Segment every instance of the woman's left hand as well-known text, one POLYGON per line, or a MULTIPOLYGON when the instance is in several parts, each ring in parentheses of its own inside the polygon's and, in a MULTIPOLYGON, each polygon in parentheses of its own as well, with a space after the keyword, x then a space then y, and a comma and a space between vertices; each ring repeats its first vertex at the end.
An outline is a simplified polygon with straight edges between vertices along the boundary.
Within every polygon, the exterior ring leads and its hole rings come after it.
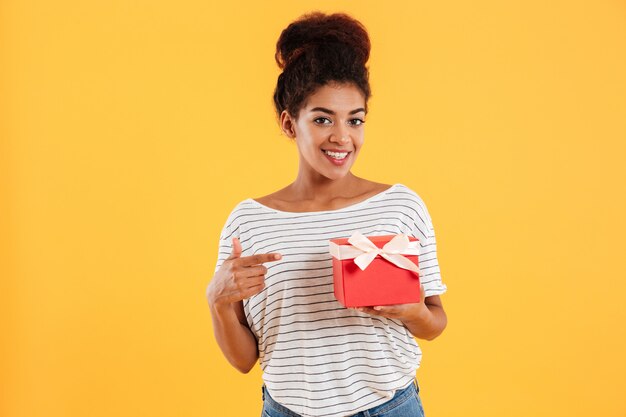
POLYGON ((437 337, 443 331, 447 324, 447 317, 440 298, 438 295, 431 296, 426 300, 424 288, 421 286, 421 299, 419 303, 413 303, 383 306, 359 307, 354 309, 371 315, 385 317, 391 319, 396 319, 400 320, 413 336, 423 339, 431 340, 437 337))
POLYGON ((421 318, 426 318, 429 313, 428 308, 425 303, 425 293, 424 288, 421 284, 420 287, 421 300, 417 303, 413 303, 381 306, 361 307, 354 308, 355 310, 372 315, 381 316, 392 319, 397 319, 402 321, 419 322, 421 318))

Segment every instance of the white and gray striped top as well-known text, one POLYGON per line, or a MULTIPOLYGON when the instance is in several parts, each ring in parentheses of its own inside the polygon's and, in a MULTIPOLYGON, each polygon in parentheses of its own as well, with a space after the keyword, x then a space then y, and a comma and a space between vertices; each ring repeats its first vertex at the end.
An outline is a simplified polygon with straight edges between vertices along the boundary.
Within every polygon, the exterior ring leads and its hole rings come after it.
POLYGON ((231 212, 221 233, 216 271, 232 251, 232 236, 238 236, 242 246, 242 256, 264 253, 279 252, 284 256, 279 261, 267 263, 266 285, 263 291, 243 301, 249 327, 257 338, 264 383, 270 394, 275 400, 296 413, 308 417, 338 417, 347 416, 383 403, 390 399, 396 390, 409 386, 421 361, 421 350, 413 337, 399 320, 371 316, 342 306, 334 297, 331 255, 329 251, 329 239, 348 237, 356 230, 367 236, 404 233, 420 239, 419 265, 426 296, 443 294, 447 289, 440 276, 433 225, 423 200, 407 186, 398 183, 363 201, 340 209, 312 212, 286 212, 267 207, 250 198, 239 203, 231 212))

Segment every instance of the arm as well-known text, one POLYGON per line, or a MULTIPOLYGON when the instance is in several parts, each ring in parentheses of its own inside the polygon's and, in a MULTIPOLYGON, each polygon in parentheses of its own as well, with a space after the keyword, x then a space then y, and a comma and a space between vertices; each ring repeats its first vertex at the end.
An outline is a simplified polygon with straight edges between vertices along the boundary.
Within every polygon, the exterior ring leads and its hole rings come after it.
POLYGON ((220 266, 207 288, 206 295, 210 308, 215 338, 226 359, 238 370, 243 373, 247 373, 252 369, 259 357, 256 337, 248 326, 243 307, 243 300, 262 291, 265 287, 264 280, 267 269, 262 263, 275 261, 281 258, 281 254, 263 254, 241 257, 242 250, 239 239, 234 237, 232 253, 220 266))
POLYGON ((258 359, 258 351, 256 338, 248 326, 246 320, 243 308, 243 302, 240 301, 235 303, 223 305, 210 304, 214 335, 219 346, 227 360, 238 370, 243 373, 248 373, 253 367, 258 359))
POLYGON ((414 336, 421 339, 432 340, 441 334, 447 325, 447 316, 444 310, 440 297, 438 295, 425 298, 423 303, 415 304, 416 308, 410 310, 406 318, 402 322, 414 336))
POLYGON ((422 295, 420 303, 415 303, 384 306, 367 307, 357 308, 357 310, 370 314, 400 320, 411 333, 414 336, 421 339, 432 340, 441 334, 447 325, 447 316, 444 310, 440 297, 436 296, 425 297, 425 292, 422 285, 421 290, 422 295))

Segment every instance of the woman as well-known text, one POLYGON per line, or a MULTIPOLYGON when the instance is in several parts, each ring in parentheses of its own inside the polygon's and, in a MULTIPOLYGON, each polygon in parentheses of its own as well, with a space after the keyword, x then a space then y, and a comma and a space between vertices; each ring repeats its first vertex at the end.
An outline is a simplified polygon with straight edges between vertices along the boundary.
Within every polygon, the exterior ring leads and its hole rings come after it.
POLYGON ((263 374, 263 417, 289 416, 334 417, 357 415, 396 416, 423 416, 415 374, 421 359, 421 351, 414 338, 433 339, 444 330, 447 320, 439 295, 447 291, 439 273, 434 232, 429 214, 424 203, 416 193, 402 184, 383 184, 357 177, 350 171, 364 142, 364 126, 370 90, 366 65, 371 50, 368 35, 361 23, 346 15, 315 12, 302 16, 283 31, 277 43, 276 60, 283 72, 278 79, 274 100, 282 131, 296 143, 299 153, 299 169, 295 181, 272 194, 240 202, 231 212, 222 231, 215 274, 207 289, 216 339, 225 356, 234 367, 246 374, 259 359, 263 374), (403 233, 419 238, 422 299, 419 303, 351 309, 344 308, 334 297, 331 259, 327 240, 349 236, 357 229, 366 236, 403 233))

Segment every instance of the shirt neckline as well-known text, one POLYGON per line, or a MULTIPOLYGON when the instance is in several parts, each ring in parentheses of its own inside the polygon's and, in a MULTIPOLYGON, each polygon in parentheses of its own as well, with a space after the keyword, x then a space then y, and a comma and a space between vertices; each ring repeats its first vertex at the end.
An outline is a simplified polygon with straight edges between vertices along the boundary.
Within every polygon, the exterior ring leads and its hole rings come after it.
POLYGON ((347 206, 331 210, 311 211, 298 212, 284 211, 269 207, 251 198, 247 198, 244 202, 249 202, 255 205, 268 211, 271 211, 279 214, 296 215, 309 215, 329 213, 336 213, 341 212, 345 210, 352 209, 359 207, 373 200, 386 194, 396 187, 402 184, 399 183, 395 183, 386 189, 380 192, 365 199, 347 206))

